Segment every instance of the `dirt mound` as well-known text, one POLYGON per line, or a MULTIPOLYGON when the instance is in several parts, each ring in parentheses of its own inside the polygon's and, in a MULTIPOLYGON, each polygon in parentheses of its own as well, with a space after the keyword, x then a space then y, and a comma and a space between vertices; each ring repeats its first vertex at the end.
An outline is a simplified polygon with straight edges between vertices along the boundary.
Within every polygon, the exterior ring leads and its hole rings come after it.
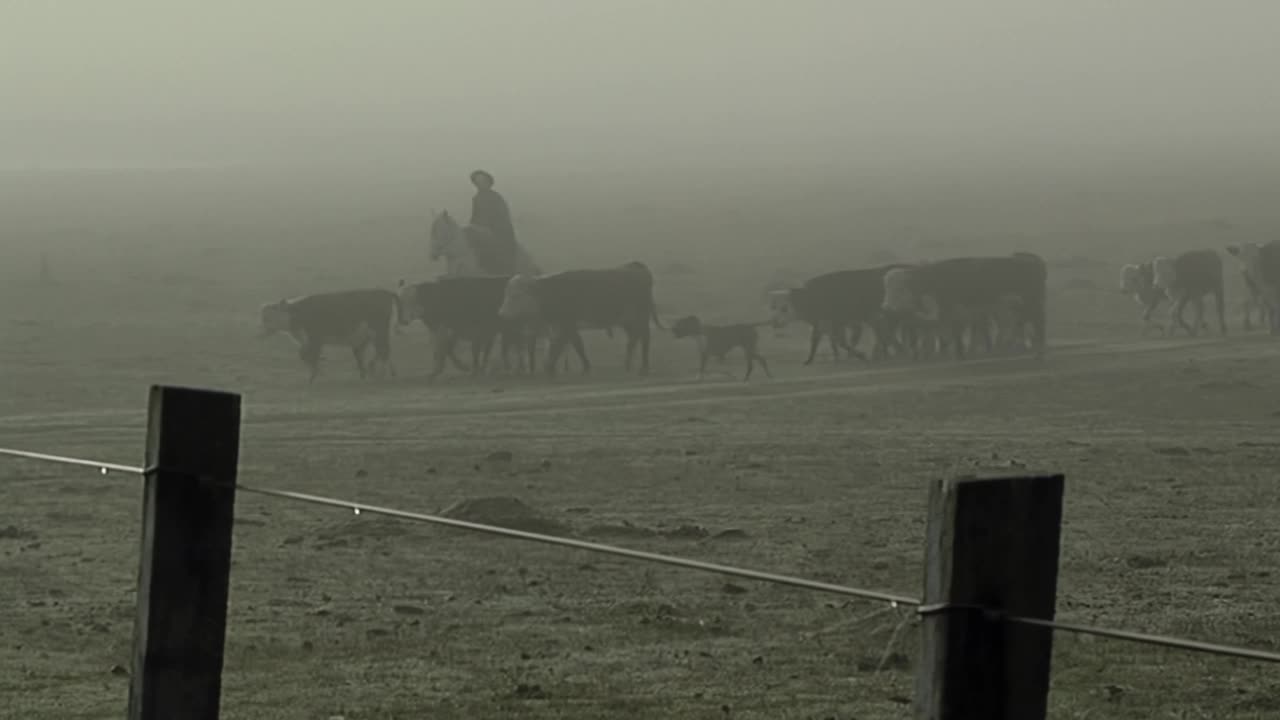
POLYGON ((36 533, 11 525, 0 529, 0 539, 11 540, 29 540, 36 539, 36 533))
POLYGON ((454 503, 439 513, 444 517, 471 522, 496 526, 528 532, 565 536, 572 534, 570 529, 567 525, 545 517, 516 498, 508 497, 468 498, 454 503))

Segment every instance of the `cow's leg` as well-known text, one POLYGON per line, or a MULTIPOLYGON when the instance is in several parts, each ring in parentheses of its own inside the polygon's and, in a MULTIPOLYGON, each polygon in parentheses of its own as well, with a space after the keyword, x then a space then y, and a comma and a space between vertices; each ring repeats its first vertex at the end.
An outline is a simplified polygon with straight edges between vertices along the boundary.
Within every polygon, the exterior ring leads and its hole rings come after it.
POLYGON ((767 360, 763 356, 759 354, 757 350, 753 349, 752 354, 760 365, 767 378, 773 379, 767 360))
POLYGON ((582 365, 582 375, 586 376, 590 374, 591 367, 585 349, 585 345, 580 333, 575 328, 568 338, 569 343, 575 351, 582 365))
POLYGON ((847 345, 845 335, 845 328, 840 324, 836 322, 832 322, 829 329, 829 343, 833 356, 833 362, 838 362, 840 359, 840 348, 847 345))
POLYGON ((442 357, 452 362, 455 368, 462 372, 469 372, 470 368, 463 363, 456 354, 456 332, 446 329, 439 329, 428 326, 432 345, 442 349, 445 353, 442 357))
POLYGON ((1224 293, 1222 287, 1217 287, 1214 291, 1215 308, 1217 312, 1220 329, 1220 333, 1223 337, 1227 335, 1227 328, 1225 320, 1225 310, 1224 293))
POLYGON ((633 357, 634 353, 639 341, 637 334, 629 327, 623 327, 626 338, 624 368, 628 372, 632 371, 633 357))
POLYGON ((1205 302, 1203 297, 1198 297, 1195 301, 1195 320, 1194 325, 1197 337, 1203 331, 1209 331, 1208 324, 1205 318, 1205 302))
POLYGON ((1153 321, 1153 314, 1162 302, 1159 297, 1144 303, 1144 311, 1142 316, 1143 326, 1142 333, 1144 337, 1153 328, 1160 330, 1164 334, 1166 333, 1165 328, 1157 321, 1153 321))
POLYGON ((551 337, 549 343, 546 361, 546 371, 549 377, 554 377, 557 372, 557 362, 568 340, 567 336, 562 332, 556 332, 551 337))
POLYGON ((473 361, 472 366, 472 376, 475 377, 485 374, 487 367, 488 356, 484 333, 478 332, 471 341, 473 361))
POLYGON ((511 340, 508 332, 504 330, 498 333, 497 338, 499 352, 501 357, 503 374, 509 375, 511 372, 510 355, 511 349, 511 340))
POLYGON ((803 365, 811 365, 816 355, 817 348, 822 338, 822 332, 819 324, 815 323, 812 327, 810 338, 810 349, 809 354, 803 365))
POLYGON ((849 336, 846 348, 850 357, 865 361, 867 360, 866 354, 859 350, 858 346, 862 338, 863 330, 863 324, 860 322, 856 322, 849 327, 849 336))
POLYGON ((637 329, 639 336, 641 356, 641 362, 640 375, 647 376, 650 371, 650 357, 651 333, 647 317, 642 324, 638 325, 637 329))
POLYGON ((482 362, 483 344, 474 337, 470 337, 468 341, 470 347, 471 359, 471 370, 469 374, 472 378, 480 375, 482 370, 482 362))
POLYGON ((391 344, 389 331, 385 331, 378 334, 374 342, 375 356, 379 365, 385 369, 388 376, 393 378, 397 376, 397 372, 391 357, 391 344))
POLYGON ((303 344, 299 350, 299 357, 309 369, 308 385, 313 384, 319 373, 320 348, 310 344, 303 344))
POLYGON ((364 356, 364 351, 367 346, 367 343, 356 343, 351 346, 353 356, 355 360, 360 379, 367 379, 369 374, 366 362, 364 356))
POLYGON ((870 357, 872 361, 878 362, 887 359, 889 355, 890 340, 886 335, 885 329, 886 325, 883 319, 868 321, 872 331, 872 349, 870 357))
POLYGON ((953 321, 950 323, 951 329, 951 340, 956 361, 964 360, 966 353, 964 339, 965 325, 961 322, 953 321))
POLYGON ((428 377, 428 381, 434 381, 444 370, 447 359, 452 358, 459 369, 465 369, 458 365, 457 359, 455 354, 456 350, 457 336, 454 332, 443 333, 438 336, 439 342, 435 343, 435 362, 432 370, 428 377))
POLYGON ((527 339, 527 346, 525 349, 527 359, 528 373, 532 376, 536 371, 536 355, 538 347, 538 339, 537 335, 531 334, 527 339))
POLYGON ((1196 336, 1195 329, 1188 325, 1184 316, 1185 307, 1189 300, 1189 296, 1183 295, 1177 301, 1171 311, 1170 326, 1183 328, 1189 336, 1196 336))

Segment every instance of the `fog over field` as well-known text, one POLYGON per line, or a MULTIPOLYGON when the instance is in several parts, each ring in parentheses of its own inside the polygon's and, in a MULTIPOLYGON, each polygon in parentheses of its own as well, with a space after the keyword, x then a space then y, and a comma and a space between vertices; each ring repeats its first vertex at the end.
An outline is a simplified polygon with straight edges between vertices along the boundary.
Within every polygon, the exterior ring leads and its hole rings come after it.
POLYGON ((578 0, 352 4, 291 1, 201 5, 125 0, 110 4, 24 3, 4 9, 4 131, 0 136, 0 164, 8 168, 181 167, 244 165, 386 164, 448 178, 481 164, 503 174, 573 169, 608 170, 831 166, 908 173, 1033 166, 1047 173, 1082 167, 1160 166, 1186 158, 1220 167, 1246 159, 1276 158, 1280 95, 1270 77, 1280 58, 1272 36, 1280 6, 1243 0, 1208 5, 1192 0, 1034 4, 1002 0, 951 6, 872 2, 634 2, 578 0))
MULTIPOLYGON (((1042 470, 1067 474, 1057 608, 1059 619, 1278 650, 1280 567, 1277 341, 1256 323, 1245 328, 1246 283, 1229 248, 1280 240, 1280 4, 1242 0, 902 3, 849 0, 546 0, 204 3, 8 2, 0 19, 0 445, 126 463, 141 462, 149 385, 181 384, 243 393, 242 481, 917 596, 921 593, 926 486, 937 477, 1042 470), (417 322, 389 334, 397 377, 360 378, 348 347, 327 346, 314 384, 286 333, 258 339, 262 305, 312 294, 433 281, 446 267, 429 257, 429 229, 440 210, 468 222, 476 168, 493 173, 521 244, 547 274, 643 262, 653 273, 652 371, 644 378, 624 368, 624 339, 583 330, 593 370, 545 377, 545 338, 533 374, 504 367, 498 353, 475 375, 451 365, 429 380, 442 340, 417 322), (777 322, 776 294, 829 272, 1017 252, 1043 258, 1048 343, 1043 359, 1031 352, 1025 296, 975 311, 965 360, 948 355, 941 311, 883 330, 893 353, 874 355, 888 313, 877 300, 857 357, 822 343, 810 365, 810 324, 777 322), (1206 299, 1210 330, 1193 338, 1144 332, 1141 307, 1120 291, 1122 265, 1213 249, 1224 268, 1226 337, 1206 299), (700 379, 697 343, 668 329, 690 313, 711 324, 754 323, 773 376, 746 381, 737 349, 700 379), (981 348, 978 324, 998 337, 981 348)), ((901 609, 241 494, 237 501, 223 693, 223 718, 911 718, 920 621, 901 609)), ((135 480, 0 458, 0 717, 51 720, 123 716, 131 671, 141 503, 135 480)), ((1270 666, 1056 634, 1049 718, 1275 718, 1280 687, 1270 666)))

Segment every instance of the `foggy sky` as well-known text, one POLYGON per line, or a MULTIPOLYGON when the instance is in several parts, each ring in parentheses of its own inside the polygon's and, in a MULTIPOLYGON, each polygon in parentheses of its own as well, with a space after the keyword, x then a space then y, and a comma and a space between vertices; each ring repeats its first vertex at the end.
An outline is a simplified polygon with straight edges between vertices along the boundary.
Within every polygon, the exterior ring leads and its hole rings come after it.
POLYGON ((0 162, 3 168, 341 162, 432 164, 445 168, 657 164, 676 161, 851 161, 870 156, 944 156, 948 153, 1107 153, 1122 149, 1275 152, 1280 138, 1280 87, 1273 81, 1280 64, 1280 4, 1269 0, 1095 0, 923 2, 836 0, 368 0, 267 0, 240 2, 11 0, 0 8, 0 162))

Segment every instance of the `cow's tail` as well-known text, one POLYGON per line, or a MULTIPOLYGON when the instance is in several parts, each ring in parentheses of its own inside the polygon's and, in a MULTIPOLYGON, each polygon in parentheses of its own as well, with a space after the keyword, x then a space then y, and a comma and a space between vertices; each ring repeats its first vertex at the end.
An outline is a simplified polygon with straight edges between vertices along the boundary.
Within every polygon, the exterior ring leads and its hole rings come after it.
POLYGON ((667 329, 660 321, 657 311, 656 303, 650 301, 650 317, 653 323, 658 329, 667 330, 667 329))

